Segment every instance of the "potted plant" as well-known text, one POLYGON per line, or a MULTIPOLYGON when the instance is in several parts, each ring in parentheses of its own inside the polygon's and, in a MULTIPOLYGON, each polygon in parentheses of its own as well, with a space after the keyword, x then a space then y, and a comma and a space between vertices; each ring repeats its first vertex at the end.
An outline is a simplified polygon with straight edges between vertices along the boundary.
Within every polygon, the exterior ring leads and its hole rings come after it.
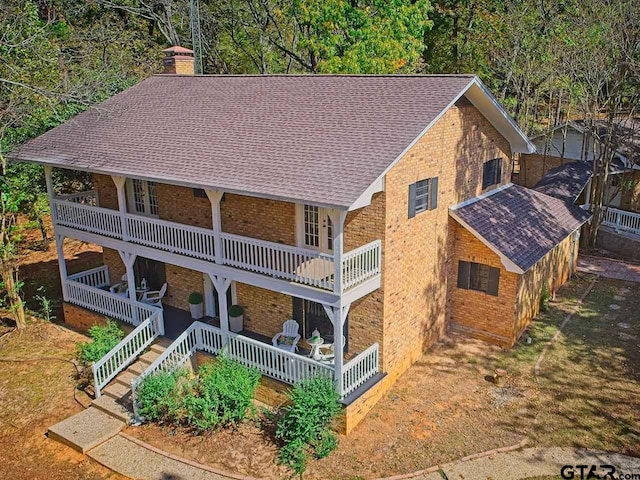
POLYGON ((203 317, 203 295, 198 292, 192 292, 188 298, 189 307, 190 307, 191 316, 195 321, 203 317))
POLYGON ((229 327, 231 331, 237 333, 243 330, 243 308, 238 305, 232 305, 229 310, 229 327))

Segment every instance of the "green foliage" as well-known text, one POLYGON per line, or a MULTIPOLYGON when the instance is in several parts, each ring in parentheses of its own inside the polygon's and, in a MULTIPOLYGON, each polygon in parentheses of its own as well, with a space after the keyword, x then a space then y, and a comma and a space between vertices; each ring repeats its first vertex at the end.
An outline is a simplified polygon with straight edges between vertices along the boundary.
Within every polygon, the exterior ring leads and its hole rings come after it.
POLYGON ((340 412, 339 396, 336 392, 331 380, 324 378, 316 377, 296 385, 289 395, 292 404, 284 408, 283 414, 277 425, 276 436, 282 443, 279 453, 279 461, 293 470, 295 474, 302 476, 306 468, 308 453, 312 454, 317 458, 325 457, 337 447, 337 439, 330 429, 331 424, 340 412))
POLYGON ((544 312, 548 311, 548 305, 551 298, 551 294, 548 287, 547 283, 544 283, 544 284, 541 290, 540 301, 540 309, 543 313, 544 312))
POLYGON ((197 292, 193 292, 189 295, 188 299, 188 303, 192 305, 197 305, 202 303, 203 301, 203 296, 201 293, 197 292))
POLYGON ((228 312, 229 316, 233 317, 237 317, 242 316, 244 312, 243 308, 239 305, 235 305, 231 306, 228 312))
POLYGON ((253 407, 253 400, 260 376, 258 370, 247 368, 224 357, 219 357, 217 361, 201 366, 196 377, 190 377, 186 370, 181 370, 171 374, 160 372, 146 378, 139 387, 138 394, 141 415, 149 420, 186 426, 196 431, 206 431, 220 427, 235 426, 245 419, 253 407))
POLYGON ((77 343, 76 348, 76 354, 78 359, 85 364, 90 364, 101 359, 103 357, 124 338, 125 332, 120 328, 116 322, 109 320, 104 326, 96 325, 90 328, 88 333, 91 338, 90 342, 77 343))
POLYGON ((42 286, 37 289, 38 293, 35 297, 39 303, 41 308, 40 313, 42 319, 47 322, 51 322, 56 318, 53 314, 54 302, 46 296, 44 287, 42 286))

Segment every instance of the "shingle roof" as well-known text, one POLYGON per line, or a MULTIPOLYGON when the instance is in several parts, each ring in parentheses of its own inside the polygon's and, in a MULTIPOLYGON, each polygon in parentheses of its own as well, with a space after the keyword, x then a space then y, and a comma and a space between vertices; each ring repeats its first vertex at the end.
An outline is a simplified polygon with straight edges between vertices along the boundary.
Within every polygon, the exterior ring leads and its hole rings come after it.
POLYGON ((510 185, 505 188, 499 189, 473 202, 454 207, 450 211, 451 215, 462 224, 503 255, 524 272, 530 268, 564 239, 589 219, 591 214, 581 208, 560 200, 518 185, 510 185))
POLYGON ((10 158, 92 171, 255 195, 343 208, 350 206, 443 111, 454 100, 471 84, 475 77, 467 75, 401 76, 183 76, 155 75, 16 149, 10 158))
POLYGON ((534 190, 559 199, 574 203, 589 181, 592 175, 592 167, 590 163, 584 162, 571 162, 549 170, 540 180, 534 188, 534 190))

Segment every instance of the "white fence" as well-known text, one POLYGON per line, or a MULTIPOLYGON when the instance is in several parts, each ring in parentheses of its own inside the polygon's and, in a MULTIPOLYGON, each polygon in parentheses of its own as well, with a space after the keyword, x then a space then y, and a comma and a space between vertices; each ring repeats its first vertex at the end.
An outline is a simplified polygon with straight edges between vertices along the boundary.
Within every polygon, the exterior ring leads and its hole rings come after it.
POLYGON ((620 210, 613 208, 607 208, 605 214, 602 224, 613 228, 617 231, 625 231, 636 235, 640 235, 640 214, 627 211, 620 210))
POLYGON ((343 257, 342 266, 342 273, 343 277, 342 288, 344 291, 381 273, 382 254, 381 241, 377 240, 346 253, 343 257))
POLYGON ((348 362, 343 366, 342 385, 343 396, 346 396, 354 391, 379 372, 379 345, 375 343, 348 362))
POLYGON ((109 271, 107 266, 102 266, 67 276, 67 279, 78 282, 82 284, 98 288, 107 287, 110 285, 110 280, 109 271))
POLYGON ((96 397, 100 397, 102 389, 119 373, 123 370, 139 356, 158 336, 164 334, 163 318, 162 311, 157 308, 157 311, 141 323, 110 351, 101 359, 93 364, 92 367, 96 397))
POLYGON ((98 198, 97 193, 94 189, 90 191, 85 191, 77 193, 69 194, 65 194, 57 196, 56 199, 77 203, 94 206, 98 206, 98 198))
MULTIPOLYGON (((53 217, 57 224, 187 256, 212 261, 219 255, 219 260, 226 265, 332 291, 334 287, 334 262, 332 256, 312 250, 225 233, 219 234, 222 252, 215 252, 216 233, 207 229, 130 214, 122 216, 120 212, 73 201, 54 199, 52 203, 53 217)), ((342 261, 343 292, 381 273, 381 242, 377 240, 345 254, 342 261)))

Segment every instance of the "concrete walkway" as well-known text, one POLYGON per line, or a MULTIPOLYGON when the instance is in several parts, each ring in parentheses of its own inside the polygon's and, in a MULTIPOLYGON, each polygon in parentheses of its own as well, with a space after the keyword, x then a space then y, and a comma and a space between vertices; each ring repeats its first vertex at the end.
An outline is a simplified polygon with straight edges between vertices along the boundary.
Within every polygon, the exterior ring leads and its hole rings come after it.
MULTIPOLYGON (((619 454, 571 448, 550 447, 552 448, 529 448, 517 451, 506 452, 467 461, 458 461, 429 469, 431 473, 414 476, 406 475, 404 476, 390 477, 395 480, 405 479, 428 480, 441 480, 445 478, 449 480, 487 480, 491 479, 508 480, 522 480, 533 477, 554 476, 559 478, 562 467, 566 465, 588 465, 585 477, 591 465, 610 465, 615 467, 617 474, 632 473, 640 474, 640 458, 632 457, 619 454)), ((580 478, 579 472, 575 470, 575 478, 580 478)))
POLYGON ((636 282, 640 283, 640 265, 633 264, 617 260, 598 257, 580 255, 578 259, 578 271, 586 273, 598 274, 603 277, 608 278, 636 282))

